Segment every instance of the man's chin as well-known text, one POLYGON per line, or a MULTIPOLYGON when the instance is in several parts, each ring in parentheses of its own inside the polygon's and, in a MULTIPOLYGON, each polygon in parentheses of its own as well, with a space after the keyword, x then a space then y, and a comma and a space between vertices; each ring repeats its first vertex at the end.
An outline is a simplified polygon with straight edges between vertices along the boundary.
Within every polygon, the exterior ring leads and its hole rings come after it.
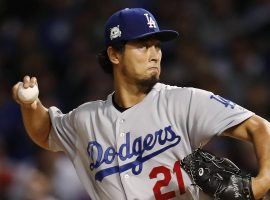
POLYGON ((138 87, 138 88, 141 92, 146 94, 150 92, 154 85, 158 82, 159 82, 159 75, 157 74, 153 74, 152 76, 146 79, 137 80, 139 81, 137 83, 138 87))

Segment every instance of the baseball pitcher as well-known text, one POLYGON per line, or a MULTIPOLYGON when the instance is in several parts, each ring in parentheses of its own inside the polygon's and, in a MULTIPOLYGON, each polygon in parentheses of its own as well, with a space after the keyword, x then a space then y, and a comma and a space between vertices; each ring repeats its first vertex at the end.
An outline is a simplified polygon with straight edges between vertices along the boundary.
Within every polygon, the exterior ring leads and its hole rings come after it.
POLYGON ((105 49, 98 55, 99 63, 105 72, 112 74, 114 82, 114 90, 106 99, 86 103, 65 114, 55 107, 45 108, 38 97, 37 78, 25 76, 22 82, 18 82, 13 88, 13 96, 20 106, 26 131, 34 142, 40 146, 51 151, 63 151, 71 160, 83 185, 93 200, 107 200, 111 199, 124 200, 161 200, 178 199, 187 200, 210 199, 262 199, 270 187, 270 126, 269 122, 250 111, 222 97, 200 89, 171 86, 160 83, 159 78, 161 71, 160 65, 162 56, 161 43, 172 40, 178 36, 178 32, 171 30, 161 30, 154 16, 149 12, 141 8, 119 10, 109 18, 105 26, 105 49), (255 177, 251 177, 226 158, 220 158, 200 148, 215 136, 227 136, 251 142, 257 155, 259 166, 259 174, 255 177))

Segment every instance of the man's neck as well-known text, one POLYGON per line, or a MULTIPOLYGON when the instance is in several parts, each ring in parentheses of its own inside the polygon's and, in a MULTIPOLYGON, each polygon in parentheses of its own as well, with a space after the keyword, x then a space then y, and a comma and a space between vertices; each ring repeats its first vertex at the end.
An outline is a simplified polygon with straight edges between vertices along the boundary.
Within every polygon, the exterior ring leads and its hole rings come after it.
POLYGON ((115 101, 120 107, 125 108, 129 108, 137 104, 142 101, 147 94, 143 93, 144 92, 139 91, 136 85, 124 84, 116 84, 115 82, 115 92, 114 99, 115 101))

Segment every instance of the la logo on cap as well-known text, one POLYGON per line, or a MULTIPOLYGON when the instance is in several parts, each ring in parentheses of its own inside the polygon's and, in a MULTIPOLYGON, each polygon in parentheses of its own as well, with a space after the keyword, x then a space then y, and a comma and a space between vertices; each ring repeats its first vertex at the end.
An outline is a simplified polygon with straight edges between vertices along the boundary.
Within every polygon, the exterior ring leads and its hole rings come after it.
POLYGON ((154 20, 153 20, 151 16, 148 15, 148 13, 143 14, 146 16, 148 26, 150 27, 148 28, 156 28, 156 24, 154 20))

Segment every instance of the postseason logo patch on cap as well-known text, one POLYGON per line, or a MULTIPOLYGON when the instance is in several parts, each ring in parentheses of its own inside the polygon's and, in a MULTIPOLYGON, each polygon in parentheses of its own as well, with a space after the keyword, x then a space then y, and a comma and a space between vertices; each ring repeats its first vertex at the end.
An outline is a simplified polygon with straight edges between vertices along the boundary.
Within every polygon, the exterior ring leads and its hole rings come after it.
POLYGON ((112 28, 111 27, 110 34, 110 39, 112 40, 116 38, 121 37, 121 32, 119 26, 120 25, 116 26, 112 28))

